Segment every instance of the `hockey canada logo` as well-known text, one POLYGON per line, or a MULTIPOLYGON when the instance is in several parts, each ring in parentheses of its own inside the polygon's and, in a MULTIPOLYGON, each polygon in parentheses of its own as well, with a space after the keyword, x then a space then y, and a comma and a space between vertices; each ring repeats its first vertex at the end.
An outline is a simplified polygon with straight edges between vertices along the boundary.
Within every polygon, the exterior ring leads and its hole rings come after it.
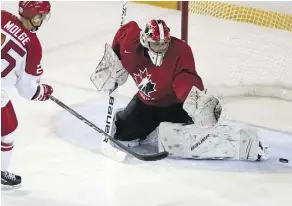
POLYGON ((153 99, 151 98, 150 97, 150 93, 155 92, 156 90, 156 83, 153 83, 151 79, 151 74, 148 74, 147 68, 145 68, 144 71, 139 70, 139 73, 137 74, 134 73, 134 76, 136 84, 141 94, 141 91, 144 95, 142 96, 145 96, 144 99, 151 100, 153 99))

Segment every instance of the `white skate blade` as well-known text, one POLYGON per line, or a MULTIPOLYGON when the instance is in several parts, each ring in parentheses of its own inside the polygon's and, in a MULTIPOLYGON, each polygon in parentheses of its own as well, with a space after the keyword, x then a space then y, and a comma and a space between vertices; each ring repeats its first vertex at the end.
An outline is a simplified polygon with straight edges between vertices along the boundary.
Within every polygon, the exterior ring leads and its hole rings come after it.
POLYGON ((124 152, 112 146, 111 146, 109 142, 106 142, 102 141, 101 148, 102 153, 106 156, 116 161, 121 162, 125 160, 127 154, 124 152))

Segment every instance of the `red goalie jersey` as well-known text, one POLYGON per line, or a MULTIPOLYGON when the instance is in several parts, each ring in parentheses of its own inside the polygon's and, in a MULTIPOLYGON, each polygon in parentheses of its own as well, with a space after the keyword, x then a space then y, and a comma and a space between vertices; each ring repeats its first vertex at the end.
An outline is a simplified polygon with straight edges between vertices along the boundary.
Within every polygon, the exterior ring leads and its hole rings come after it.
POLYGON ((200 77, 196 72, 194 59, 192 51, 188 44, 181 40, 169 35, 169 31, 164 22, 159 25, 153 20, 150 25, 147 25, 143 34, 150 34, 146 37, 151 39, 149 40, 157 40, 163 44, 158 44, 154 41, 143 40, 143 36, 141 36, 141 31, 136 22, 129 22, 118 30, 113 41, 112 48, 118 56, 121 61, 123 66, 129 73, 135 81, 139 91, 139 97, 141 101, 148 105, 159 106, 165 107, 180 102, 184 102, 190 90, 194 86, 201 90, 204 90, 203 82, 200 77), (164 31, 160 32, 159 33, 159 29, 164 31))

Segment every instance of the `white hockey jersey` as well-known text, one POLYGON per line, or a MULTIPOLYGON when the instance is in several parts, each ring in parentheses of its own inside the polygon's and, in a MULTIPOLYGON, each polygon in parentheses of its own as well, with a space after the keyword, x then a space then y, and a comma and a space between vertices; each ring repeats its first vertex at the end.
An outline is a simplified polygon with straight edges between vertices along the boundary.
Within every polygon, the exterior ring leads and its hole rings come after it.
POLYGON ((20 95, 27 99, 32 99, 36 93, 39 85, 40 77, 43 72, 40 62, 42 57, 42 49, 40 43, 36 34, 30 31, 23 26, 17 17, 8 12, 1 10, 1 107, 4 107, 10 100, 6 91, 10 87, 15 86, 17 89, 20 95))

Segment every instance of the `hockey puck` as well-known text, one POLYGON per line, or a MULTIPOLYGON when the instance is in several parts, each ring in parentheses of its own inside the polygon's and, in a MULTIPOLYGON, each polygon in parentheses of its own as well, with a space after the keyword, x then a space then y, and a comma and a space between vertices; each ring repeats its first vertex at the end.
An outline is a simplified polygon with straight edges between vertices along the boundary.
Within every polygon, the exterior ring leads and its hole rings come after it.
POLYGON ((279 158, 279 162, 286 163, 290 162, 289 161, 288 159, 283 158, 279 158))

